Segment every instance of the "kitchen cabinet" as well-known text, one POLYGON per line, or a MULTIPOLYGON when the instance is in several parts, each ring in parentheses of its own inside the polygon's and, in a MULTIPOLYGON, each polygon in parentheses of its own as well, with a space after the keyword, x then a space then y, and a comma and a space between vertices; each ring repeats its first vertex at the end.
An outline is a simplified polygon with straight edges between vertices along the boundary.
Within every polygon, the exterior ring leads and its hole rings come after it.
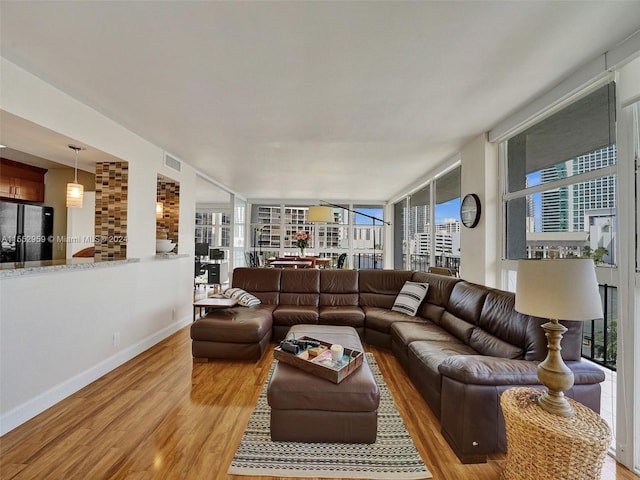
POLYGON ((47 170, 42 168, 32 166, 6 159, 0 157, 0 197, 9 199, 40 203, 44 202, 44 194, 45 190, 44 177, 47 170))

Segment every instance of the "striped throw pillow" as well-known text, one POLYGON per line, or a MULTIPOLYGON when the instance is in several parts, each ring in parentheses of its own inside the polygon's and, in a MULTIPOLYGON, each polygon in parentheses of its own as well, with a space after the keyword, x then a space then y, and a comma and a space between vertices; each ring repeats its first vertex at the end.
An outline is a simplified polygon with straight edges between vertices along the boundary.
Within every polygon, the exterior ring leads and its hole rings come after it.
POLYGON ((403 287, 397 296, 393 306, 392 305, 392 310, 410 315, 415 316, 427 292, 429 284, 416 282, 406 281, 403 287))
POLYGON ((236 298, 241 306, 245 306, 248 307, 257 305, 261 303, 260 299, 242 289, 238 288, 227 288, 223 293, 224 296, 228 298, 236 298))

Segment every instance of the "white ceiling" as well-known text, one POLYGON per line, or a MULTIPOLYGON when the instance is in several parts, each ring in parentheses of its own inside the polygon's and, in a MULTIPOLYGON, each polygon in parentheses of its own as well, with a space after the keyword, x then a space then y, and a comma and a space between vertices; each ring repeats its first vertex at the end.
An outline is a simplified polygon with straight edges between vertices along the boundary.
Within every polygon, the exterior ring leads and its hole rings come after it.
POLYGON ((469 139, 480 134, 640 28, 640 1, 474 1, 468 2, 396 1, 220 2, 216 1, 62 2, 1 2, 0 23, 1 55, 98 110, 248 199, 286 199, 379 201, 390 199, 460 150, 469 139))
POLYGON ((94 173, 96 162, 111 162, 118 161, 118 158, 79 142, 73 138, 63 135, 7 112, 0 109, 0 143, 10 148, 0 150, 0 155, 6 158, 28 164, 50 169, 65 165, 71 167, 75 166, 75 151, 69 148, 69 145, 79 146, 85 149, 78 153, 78 168, 94 173))

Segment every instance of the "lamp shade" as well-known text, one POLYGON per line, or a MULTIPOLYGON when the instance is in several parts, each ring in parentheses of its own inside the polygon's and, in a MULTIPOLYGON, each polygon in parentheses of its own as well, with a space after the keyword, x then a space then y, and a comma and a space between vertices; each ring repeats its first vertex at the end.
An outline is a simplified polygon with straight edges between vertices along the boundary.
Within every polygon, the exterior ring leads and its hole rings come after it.
POLYGON ((68 183, 66 193, 66 207, 73 207, 82 208, 83 204, 83 185, 76 183, 68 183))
POLYGON ((161 219, 163 218, 164 212, 164 206, 162 202, 157 202, 156 205, 156 219, 160 220, 161 219))
POLYGON ((322 223, 332 223, 335 221, 334 218, 333 208, 326 206, 310 206, 309 209, 307 218, 309 222, 322 223))
POLYGON ((515 310, 521 313, 543 318, 563 320, 577 320, 582 321, 602 318, 603 313, 594 264, 591 259, 545 259, 541 260, 519 260, 518 264, 515 301, 515 310))

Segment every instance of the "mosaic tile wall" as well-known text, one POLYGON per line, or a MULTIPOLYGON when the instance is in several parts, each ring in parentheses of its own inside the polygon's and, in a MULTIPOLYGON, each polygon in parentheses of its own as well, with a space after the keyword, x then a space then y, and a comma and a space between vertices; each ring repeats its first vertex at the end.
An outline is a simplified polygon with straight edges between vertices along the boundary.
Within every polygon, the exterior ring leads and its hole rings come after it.
POLYGON ((163 219, 156 219, 156 224, 157 230, 162 228, 166 229, 168 239, 172 240, 177 245, 173 252, 178 252, 179 216, 179 205, 180 187, 179 183, 161 178, 159 177, 157 183, 157 202, 162 202, 163 206, 163 219))
POLYGON ((95 211, 95 261, 121 260, 126 259, 127 236, 128 169, 128 162, 96 163, 96 188, 95 211))

